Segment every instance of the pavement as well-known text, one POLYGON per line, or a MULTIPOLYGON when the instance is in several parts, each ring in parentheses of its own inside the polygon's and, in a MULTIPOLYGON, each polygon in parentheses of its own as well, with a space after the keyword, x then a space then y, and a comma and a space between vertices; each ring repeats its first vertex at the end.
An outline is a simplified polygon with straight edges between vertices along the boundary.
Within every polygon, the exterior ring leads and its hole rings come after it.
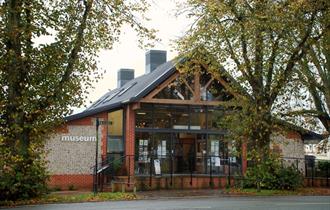
POLYGON ((261 196, 247 197, 200 197, 196 196, 191 198, 183 197, 178 199, 166 198, 165 197, 156 199, 124 201, 98 202, 63 204, 53 204, 29 206, 25 206, 8 209, 6 210, 126 210, 173 210, 251 210, 310 210, 308 209, 317 210, 330 210, 330 196, 269 196, 265 197, 261 196))

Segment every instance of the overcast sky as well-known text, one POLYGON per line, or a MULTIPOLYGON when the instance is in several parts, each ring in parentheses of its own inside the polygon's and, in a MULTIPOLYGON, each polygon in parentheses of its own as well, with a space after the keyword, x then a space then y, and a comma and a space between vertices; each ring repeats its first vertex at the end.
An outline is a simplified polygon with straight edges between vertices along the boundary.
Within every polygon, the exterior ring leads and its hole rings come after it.
MULTIPOLYGON (((119 43, 116 43, 112 50, 104 50, 99 53, 99 58, 100 62, 99 67, 106 70, 106 73, 101 81, 93 85, 96 88, 90 91, 88 103, 86 105, 90 105, 89 101, 95 101, 109 90, 117 87, 117 70, 121 68, 130 68, 135 69, 135 77, 137 77, 144 74, 145 70, 145 52, 149 49, 140 49, 137 42, 136 33, 128 28, 125 28, 124 32, 121 37, 119 43)), ((180 0, 153 0, 147 16, 151 19, 147 25, 159 31, 156 36, 162 40, 156 43, 154 49, 167 51, 167 59, 170 60, 174 58, 177 54, 171 46, 172 40, 182 36, 189 26, 190 21, 183 16, 179 17, 175 17, 176 2, 180 2, 180 0)), ((83 111, 84 107, 79 108, 74 108, 75 113, 83 111)))

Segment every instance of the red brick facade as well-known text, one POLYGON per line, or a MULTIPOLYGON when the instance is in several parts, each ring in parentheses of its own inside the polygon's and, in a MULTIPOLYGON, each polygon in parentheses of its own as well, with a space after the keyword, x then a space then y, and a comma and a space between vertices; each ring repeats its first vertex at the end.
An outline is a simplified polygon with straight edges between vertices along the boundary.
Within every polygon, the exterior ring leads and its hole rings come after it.
MULTIPOLYGON (((123 109, 125 114, 125 127, 124 125, 125 131, 125 142, 126 168, 130 178, 135 181, 135 184, 138 189, 148 188, 155 189, 159 188, 194 189, 209 188, 210 186, 213 188, 224 188, 229 182, 228 177, 215 177, 211 178, 206 176, 189 178, 189 176, 182 176, 174 177, 172 180, 168 177, 157 178, 153 177, 150 180, 149 177, 134 177, 134 169, 135 139, 135 114, 134 109, 138 104, 129 104, 123 109)), ((59 187, 62 189, 68 189, 70 185, 80 189, 84 189, 88 190, 92 189, 93 179, 93 174, 57 174, 50 177, 49 186, 52 187, 59 187)), ((108 120, 108 112, 104 112, 97 115, 71 121, 57 130, 61 133, 67 133, 68 129, 67 126, 85 126, 83 125, 90 126, 95 124, 94 120, 97 116, 102 120, 108 120)), ((107 151, 107 125, 100 125, 101 134, 100 138, 101 150, 100 152, 102 157, 106 157, 107 151)), ((247 168, 247 163, 246 159, 247 155, 247 148, 246 143, 243 143, 242 148, 242 155, 243 157, 242 168, 244 174, 247 168)), ((300 133, 293 131, 286 131, 285 134, 286 138, 291 139, 301 139, 300 133)), ((316 181, 314 186, 321 185, 321 181, 316 181)), ((310 185, 311 180, 305 180, 305 184, 310 185)), ((231 178, 230 183, 232 186, 235 182, 235 180, 231 178)))
POLYGON ((67 190, 72 186, 76 189, 83 190, 83 189, 87 190, 91 190, 93 185, 93 175, 77 174, 67 174, 63 175, 54 175, 50 176, 50 179, 48 185, 51 188, 59 188, 62 190, 67 190))
POLYGON ((126 114, 125 137, 125 148, 126 162, 126 166, 127 170, 130 174, 130 176, 134 176, 134 164, 135 144, 135 113, 133 109, 133 105, 128 105, 125 110, 126 110, 126 114))
POLYGON ((210 178, 209 176, 193 177, 183 175, 179 176, 176 176, 171 179, 171 177, 152 177, 151 179, 148 177, 135 177, 136 186, 138 190, 142 190, 163 189, 204 189, 210 188, 217 189, 222 189, 229 185, 234 186, 238 182, 237 180, 235 184, 235 179, 231 178, 229 184, 229 179, 226 177, 214 177, 210 178))
POLYGON ((298 132, 294 131, 287 131, 286 134, 286 138, 291 139, 301 139, 301 136, 298 132))

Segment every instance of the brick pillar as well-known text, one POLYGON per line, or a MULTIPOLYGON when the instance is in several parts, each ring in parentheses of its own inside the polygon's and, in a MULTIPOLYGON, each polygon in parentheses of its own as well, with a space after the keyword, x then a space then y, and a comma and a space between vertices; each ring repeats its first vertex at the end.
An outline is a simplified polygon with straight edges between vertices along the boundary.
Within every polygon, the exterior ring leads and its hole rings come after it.
MULTIPOLYGON (((107 143, 108 125, 106 124, 101 124, 99 127, 99 161, 103 162, 106 158, 107 150, 107 143)), ((93 118, 93 121, 97 116, 101 122, 106 122, 108 119, 108 112, 104 112, 93 116, 90 118, 88 119, 92 120, 93 118)), ((92 123, 92 121, 91 120, 90 124, 93 124, 95 125, 95 121, 92 123)))
POLYGON ((243 174, 241 175, 245 175, 247 170, 247 146, 246 139, 244 139, 242 143, 242 172, 243 174))
POLYGON ((126 127, 125 128, 125 147, 126 163, 127 173, 129 173, 129 175, 134 176, 134 164, 135 144, 135 113, 132 107, 132 105, 127 105, 126 109, 125 107, 126 112, 126 116, 125 123, 126 127))
MULTIPOLYGON (((106 158, 107 150, 107 136, 108 130, 108 126, 107 124, 105 125, 100 126, 101 130, 101 152, 102 160, 103 162, 106 158)), ((108 121, 108 113, 103 113, 102 116, 102 120, 107 121, 108 121)))

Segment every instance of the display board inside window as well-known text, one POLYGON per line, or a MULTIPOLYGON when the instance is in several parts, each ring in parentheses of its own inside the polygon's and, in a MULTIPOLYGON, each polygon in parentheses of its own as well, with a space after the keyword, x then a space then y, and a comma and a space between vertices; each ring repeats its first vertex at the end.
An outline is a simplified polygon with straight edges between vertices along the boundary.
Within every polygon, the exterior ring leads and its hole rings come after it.
POLYGON ((157 150, 157 154, 158 158, 166 158, 166 152, 167 154, 166 145, 166 140, 162 140, 158 142, 157 150))
POLYGON ((147 139, 139 139, 138 154, 139 155, 138 159, 139 163, 149 163, 150 161, 148 146, 149 146, 149 140, 147 139))

